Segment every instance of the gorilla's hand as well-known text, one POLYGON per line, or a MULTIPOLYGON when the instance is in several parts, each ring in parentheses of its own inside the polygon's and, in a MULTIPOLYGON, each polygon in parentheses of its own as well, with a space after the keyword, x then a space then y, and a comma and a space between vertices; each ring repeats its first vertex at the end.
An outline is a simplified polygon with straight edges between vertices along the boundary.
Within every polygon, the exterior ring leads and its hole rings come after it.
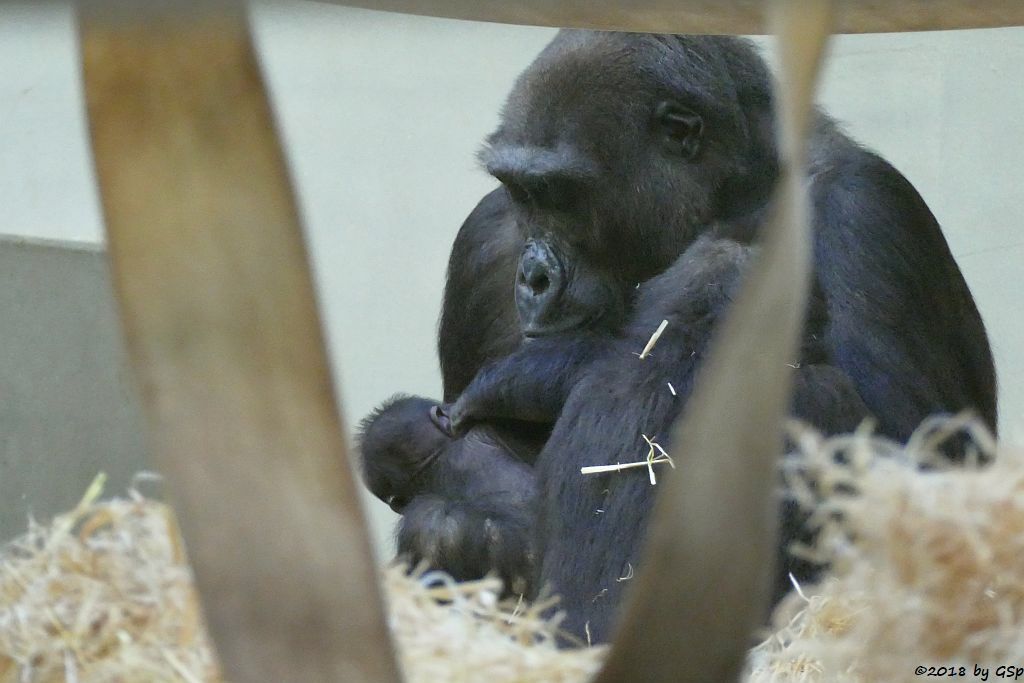
POLYGON ((472 423, 478 419, 477 408, 474 404, 471 393, 463 393, 456 402, 445 407, 438 407, 438 411, 443 411, 448 424, 449 433, 454 437, 460 437, 465 435, 472 423))
POLYGON ((442 433, 453 439, 458 433, 453 424, 451 418, 451 404, 439 404, 430 408, 429 415, 432 422, 442 433))

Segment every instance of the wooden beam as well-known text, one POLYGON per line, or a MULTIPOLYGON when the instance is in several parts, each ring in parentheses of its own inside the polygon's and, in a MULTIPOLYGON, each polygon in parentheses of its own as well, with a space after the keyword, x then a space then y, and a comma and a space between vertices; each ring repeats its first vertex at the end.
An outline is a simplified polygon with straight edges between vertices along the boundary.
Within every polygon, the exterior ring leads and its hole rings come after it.
MULTIPOLYGON (((667 33, 762 34, 770 32, 765 20, 766 0, 592 0, 322 0, 333 4, 420 15, 526 25, 667 33)), ((986 28, 1024 25, 1024 3, 1020 0, 837 0, 837 33, 861 33, 986 28)))
POLYGON ((714 334, 711 349, 686 410, 674 429, 672 456, 677 468, 662 477, 639 570, 624 605, 610 655, 595 683, 692 683, 737 681, 753 634, 766 614, 776 552, 778 462, 783 449, 782 426, 791 401, 792 359, 797 356, 811 273, 811 237, 805 171, 806 139, 815 81, 834 16, 831 0, 775 0, 773 7, 780 45, 780 154, 784 167, 761 243, 761 252, 733 305, 714 334))
POLYGON ((208 621, 227 679, 239 681, 388 683, 399 680, 370 548, 349 465, 323 341, 296 204, 242 9, 223 3, 214 11, 108 13, 100 2, 81 7, 81 44, 90 129, 116 286, 129 350, 141 387, 152 447, 181 521, 208 621))

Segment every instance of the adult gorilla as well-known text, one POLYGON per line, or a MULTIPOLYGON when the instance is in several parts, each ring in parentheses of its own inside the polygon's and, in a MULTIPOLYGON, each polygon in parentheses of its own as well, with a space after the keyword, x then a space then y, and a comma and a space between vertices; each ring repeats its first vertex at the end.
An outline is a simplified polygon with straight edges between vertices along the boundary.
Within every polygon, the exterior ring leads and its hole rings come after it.
MULTIPOLYGON (((779 173, 770 74, 752 46, 742 39, 562 31, 518 80, 480 160, 504 186, 485 197, 462 226, 452 251, 438 339, 446 402, 453 402, 454 426, 500 420, 555 421, 553 436, 538 457, 540 581, 563 595, 573 631, 587 623, 598 640, 607 635, 616 599, 614 578, 630 563, 646 517, 653 488, 608 484, 646 476, 621 474, 599 481, 579 475, 578 465, 635 460, 643 445, 621 437, 627 425, 646 425, 664 438, 683 401, 653 415, 651 391, 664 386, 664 364, 633 362, 629 374, 582 372, 606 354, 595 350, 594 339, 608 341, 626 321, 649 321, 688 302, 648 296, 636 287, 667 273, 708 226, 724 226, 730 239, 746 242, 762 223, 779 173), (597 398, 603 387, 618 397, 612 405, 597 398)), ((996 415, 994 370, 982 321, 933 215, 911 184, 885 160, 855 144, 822 113, 811 135, 808 178, 813 210, 815 277, 822 309, 818 329, 810 331, 821 361, 837 370, 839 383, 849 381, 856 397, 840 413, 872 412, 882 433, 903 440, 928 414, 974 409, 994 429, 996 415)), ((820 423, 815 405, 834 399, 834 385, 812 384, 794 411, 820 423)), ((682 336, 662 338, 656 351, 685 365, 694 352, 682 336)), ((503 421, 498 428, 522 438, 528 428, 503 421)), ((460 539, 467 549, 482 540, 466 533, 460 539)), ((452 530, 439 522, 438 535, 452 530)))

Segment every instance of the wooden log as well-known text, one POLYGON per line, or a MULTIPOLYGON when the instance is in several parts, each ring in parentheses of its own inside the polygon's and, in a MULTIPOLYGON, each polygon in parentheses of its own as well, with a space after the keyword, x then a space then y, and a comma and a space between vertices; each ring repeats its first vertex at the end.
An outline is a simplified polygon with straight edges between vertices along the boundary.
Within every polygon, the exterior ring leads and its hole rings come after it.
POLYGON ((90 128, 117 293, 129 351, 141 385, 152 448, 181 521, 209 624, 227 680, 377 683, 399 680, 369 544, 355 490, 332 386, 296 205, 250 38, 246 17, 240 8, 222 4, 212 11, 107 13, 102 2, 81 7, 81 43, 90 128))
MULTIPOLYGON (((514 24, 665 33, 762 34, 770 32, 764 18, 768 0, 634 0, 630 2, 609 0, 324 0, 340 5, 421 15, 514 24)), ((861 33, 986 28, 1024 25, 1024 3, 1019 0, 836 0, 837 16, 835 33, 861 33)))
POLYGON ((671 454, 677 468, 663 476, 639 569, 621 615, 611 652, 596 683, 623 683, 640 680, 653 683, 692 683, 737 681, 751 637, 766 613, 775 556, 778 503, 776 498, 777 464, 783 448, 782 426, 790 404, 792 369, 788 364, 798 352, 811 270, 810 222, 804 175, 806 136, 815 81, 833 18, 831 0, 774 0, 781 60, 780 99, 782 178, 773 200, 773 210, 761 242, 762 252, 710 344, 711 349, 684 414, 675 428, 671 454))

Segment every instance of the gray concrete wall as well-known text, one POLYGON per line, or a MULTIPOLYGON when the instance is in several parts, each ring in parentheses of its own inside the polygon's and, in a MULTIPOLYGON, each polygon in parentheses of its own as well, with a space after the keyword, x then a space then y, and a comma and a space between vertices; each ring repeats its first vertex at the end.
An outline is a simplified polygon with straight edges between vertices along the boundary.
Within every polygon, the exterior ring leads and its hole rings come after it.
POLYGON ((134 473, 148 468, 135 387, 127 373, 105 256, 96 246, 30 242, 0 238, 0 502, 0 541, 24 531, 29 515, 41 520, 71 508, 100 470, 108 473, 110 490, 124 491, 134 473))
MULTIPOLYGON (((553 34, 551 30, 409 17, 303 2, 261 4, 254 13, 256 34, 304 212, 331 353, 349 426, 396 390, 436 396, 441 390, 433 340, 450 242, 463 218, 493 182, 477 168, 472 154, 497 121, 497 112, 512 81, 553 34)), ((1024 275, 1024 194, 1020 159, 1024 158, 1024 100, 1019 71, 1024 61, 1024 29, 846 37, 836 40, 823 82, 822 101, 857 137, 890 158, 918 187, 939 218, 990 329, 1000 377, 1003 433, 1024 442, 1024 324, 1018 300, 1024 275)), ((71 22, 66 8, 56 5, 28 9, 0 4, 0 232, 101 241, 95 192, 88 165, 71 22)), ((369 504, 380 548, 387 548, 392 513, 374 501, 369 504)), ((56 405, 46 414, 55 424, 68 418, 56 405)))

